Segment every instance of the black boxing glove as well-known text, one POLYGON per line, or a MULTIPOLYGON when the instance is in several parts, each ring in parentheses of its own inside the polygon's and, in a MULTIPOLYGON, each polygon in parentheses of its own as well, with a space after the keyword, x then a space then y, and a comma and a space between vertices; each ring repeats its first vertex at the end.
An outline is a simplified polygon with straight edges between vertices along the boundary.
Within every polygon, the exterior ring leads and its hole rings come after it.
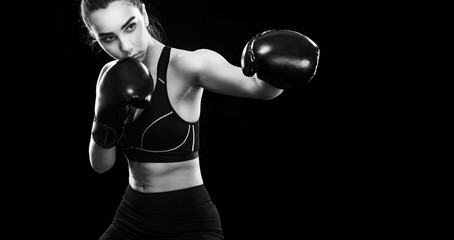
POLYGON ((269 30, 256 35, 247 43, 243 50, 241 60, 241 64, 243 72, 246 76, 252 76, 256 73, 258 78, 272 85, 277 88, 284 89, 293 89, 304 85, 310 82, 315 74, 318 66, 320 51, 318 47, 312 40, 300 33, 289 30, 269 30))
POLYGON ((147 106, 150 102, 153 89, 153 80, 151 75, 146 66, 135 58, 126 58, 118 61, 100 77, 97 88, 97 94, 95 106, 95 115, 92 130, 92 137, 95 142, 102 147, 107 149, 116 145, 117 141, 122 134, 124 122, 129 113, 130 107, 143 108, 147 106))

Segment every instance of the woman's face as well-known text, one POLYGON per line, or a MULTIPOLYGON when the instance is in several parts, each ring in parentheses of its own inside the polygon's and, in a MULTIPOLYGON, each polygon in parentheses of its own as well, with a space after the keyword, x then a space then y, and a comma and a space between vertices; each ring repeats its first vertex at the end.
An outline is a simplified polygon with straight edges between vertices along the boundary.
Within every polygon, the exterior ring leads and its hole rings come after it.
POLYGON ((90 17, 90 27, 89 29, 104 51, 112 57, 116 59, 120 59, 128 57, 133 57, 143 62, 146 53, 149 33, 146 28, 148 22, 145 10, 143 13, 135 6, 119 1, 110 4, 106 9, 101 9, 93 12, 90 17))

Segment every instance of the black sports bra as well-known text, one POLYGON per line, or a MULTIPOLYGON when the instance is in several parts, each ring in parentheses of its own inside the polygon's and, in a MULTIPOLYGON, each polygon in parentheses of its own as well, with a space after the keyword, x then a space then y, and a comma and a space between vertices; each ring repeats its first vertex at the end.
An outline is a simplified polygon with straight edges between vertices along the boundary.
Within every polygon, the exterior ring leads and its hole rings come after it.
POLYGON ((124 131, 119 141, 119 146, 129 161, 148 162, 179 162, 193 159, 198 156, 199 142, 199 121, 193 122, 188 122, 182 119, 176 112, 171 105, 167 92, 167 83, 166 79, 171 47, 165 46, 161 53, 157 68, 157 82, 149 105, 144 109, 139 117, 133 122, 124 126, 124 131))

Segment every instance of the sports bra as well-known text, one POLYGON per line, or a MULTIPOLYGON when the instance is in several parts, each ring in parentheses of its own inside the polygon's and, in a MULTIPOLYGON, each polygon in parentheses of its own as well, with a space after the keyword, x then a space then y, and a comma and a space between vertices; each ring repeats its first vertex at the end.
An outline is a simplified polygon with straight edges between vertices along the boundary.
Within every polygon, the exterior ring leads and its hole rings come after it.
POLYGON ((167 71, 170 55, 170 47, 164 46, 159 59, 157 67, 157 78, 156 85, 151 98, 150 104, 144 108, 141 114, 136 120, 131 123, 124 125, 124 131, 118 142, 119 149, 122 149, 125 156, 129 161, 146 162, 179 162, 193 159, 198 156, 199 144, 199 119, 195 122, 189 122, 182 119, 173 108, 170 102, 167 91, 167 71))

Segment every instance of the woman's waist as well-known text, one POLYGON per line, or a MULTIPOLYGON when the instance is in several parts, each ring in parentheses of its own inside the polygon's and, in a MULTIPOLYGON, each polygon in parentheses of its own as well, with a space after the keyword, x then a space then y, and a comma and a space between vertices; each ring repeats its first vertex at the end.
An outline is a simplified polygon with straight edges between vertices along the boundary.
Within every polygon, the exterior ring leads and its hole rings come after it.
POLYGON ((177 190, 197 186, 203 184, 200 170, 199 159, 197 158, 192 160, 180 162, 163 163, 139 162, 129 162, 129 183, 132 188, 137 191, 146 193, 149 192, 163 192, 177 190))

